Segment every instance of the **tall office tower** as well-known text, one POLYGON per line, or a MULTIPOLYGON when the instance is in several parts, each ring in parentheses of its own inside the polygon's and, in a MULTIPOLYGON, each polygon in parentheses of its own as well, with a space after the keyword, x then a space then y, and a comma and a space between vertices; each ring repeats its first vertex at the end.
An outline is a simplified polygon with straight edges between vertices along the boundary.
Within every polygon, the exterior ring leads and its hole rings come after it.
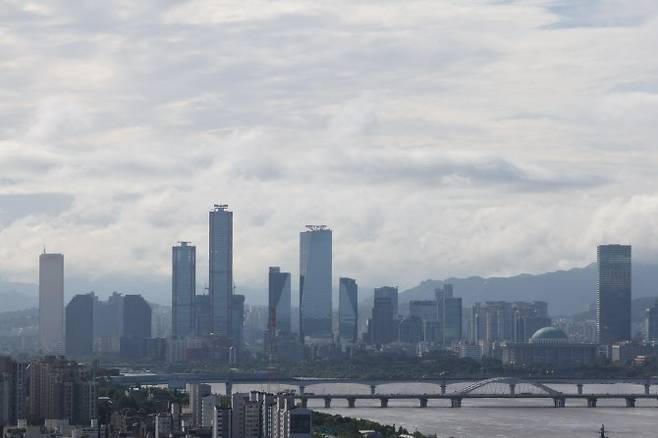
POLYGON ((387 344, 393 342, 396 337, 394 321, 394 309, 395 307, 393 299, 390 295, 383 295, 377 296, 376 293, 374 300, 374 305, 372 311, 372 316, 369 321, 368 329, 371 343, 377 345, 387 344))
POLYGON ((307 225, 307 231, 300 232, 300 280, 299 284, 300 296, 300 339, 304 340, 305 336, 316 337, 332 337, 332 231, 323 225, 307 225))
POLYGON ((233 345, 239 347, 242 345, 244 337, 244 311, 245 295, 232 295, 231 300, 232 300, 231 309, 231 322, 232 326, 231 329, 233 345))
POLYGON ((400 342, 405 343, 415 344, 423 340, 423 321, 417 316, 411 315, 401 320, 399 327, 399 335, 398 337, 400 342))
POLYGON ((123 299, 123 295, 117 292, 113 292, 111 296, 106 301, 102 301, 95 297, 94 304, 94 337, 120 337, 123 332, 123 312, 124 306, 123 299))
POLYGON ((8 356, 0 356, 0 426, 16 425, 18 419, 25 419, 25 406, 27 395, 27 391, 26 364, 17 362, 8 356))
POLYGON ((393 308, 393 317, 397 318, 399 314, 398 299, 398 287, 385 286, 374 289, 374 298, 390 298, 393 308))
POLYGON ((196 336, 204 336, 211 332, 211 315, 209 295, 205 294, 206 295, 196 295, 195 300, 195 330, 196 336))
POLYGON ((67 360, 61 357, 48 356, 41 360, 30 364, 30 422, 35 425, 42 424, 45 419, 59 419, 68 420, 71 425, 88 425, 92 419, 96 419, 96 384, 93 373, 90 369, 75 362, 67 360))
POLYGON ((67 356, 82 357, 90 356, 93 352, 94 338, 94 305, 96 298, 92 292, 88 294, 78 295, 73 297, 66 307, 65 346, 67 356))
POLYGON ((658 341, 658 299, 657 299, 652 307, 646 309, 645 314, 645 323, 646 339, 651 342, 658 341))
POLYGON ((514 342, 526 343, 535 332, 541 328, 551 326, 552 322, 548 315, 548 303, 540 301, 533 302, 516 302, 511 305, 514 313, 514 342))
POLYGON ((339 336, 342 341, 356 343, 358 336, 358 286, 356 280, 350 278, 342 277, 339 280, 339 336))
POLYGON ((211 332, 217 336, 231 337, 231 304, 233 292, 233 213, 227 210, 229 205, 216 205, 209 213, 209 293, 211 308, 211 332))
POLYGON ((443 345, 449 345, 454 342, 459 341, 462 337, 462 297, 444 297, 444 301, 442 306, 443 310, 443 314, 441 319, 442 323, 443 345))
POLYGON ((183 241, 172 248, 172 337, 187 337, 195 335, 195 303, 194 303, 196 291, 196 248, 183 241))
POLYGON ((39 258, 39 332, 40 348, 43 352, 61 354, 64 352, 64 258, 62 254, 49 254, 44 252, 39 258))
POLYGON ((146 340, 151 337, 152 317, 151 307, 141 295, 125 295, 123 300, 124 304, 123 317, 123 334, 120 341, 120 356, 128 358, 138 358, 143 357, 146 353, 146 340))
MULTIPOLYGON (((201 403, 201 423, 196 425, 197 428, 212 428, 214 411, 214 407, 220 403, 222 397, 216 394, 210 394, 203 397, 201 403)), ((229 399, 228 405, 230 406, 230 398, 227 396, 229 399)))
POLYGON ((280 267, 269 267, 269 274, 268 315, 268 331, 273 337, 277 332, 284 333, 290 333, 291 329, 291 274, 288 272, 281 272, 280 267))
POLYGON ((600 344, 609 344, 624 341, 631 339, 631 245, 599 245, 597 249, 598 279, 597 284, 597 336, 600 344))
POLYGON ((201 427, 202 423, 202 404, 203 398, 211 394, 211 385, 200 383, 186 383, 186 390, 189 400, 189 406, 191 411, 193 423, 195 427, 201 427))

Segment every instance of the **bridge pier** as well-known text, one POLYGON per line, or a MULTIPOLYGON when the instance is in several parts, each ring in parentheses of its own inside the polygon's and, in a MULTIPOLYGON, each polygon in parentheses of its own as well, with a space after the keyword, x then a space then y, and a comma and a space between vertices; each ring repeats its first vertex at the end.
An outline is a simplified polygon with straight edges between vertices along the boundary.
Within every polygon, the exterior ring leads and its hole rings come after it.
POLYGON ((644 391, 645 395, 649 395, 650 393, 650 389, 651 385, 647 383, 647 384, 644 385, 644 391))
POLYGON ((301 405, 303 408, 307 408, 308 406, 308 399, 306 398, 301 398, 301 405))
POLYGON ((515 390, 516 384, 512 383, 510 383, 509 386, 510 391, 510 395, 515 396, 515 390))
POLYGON ((330 408, 331 406, 332 398, 330 397, 325 397, 324 400, 324 407, 326 408, 330 408))
POLYGON ((420 408, 426 408, 428 405, 428 399, 426 398, 419 398, 420 408))
POLYGON ((389 399, 387 398, 382 398, 384 397, 380 398, 380 404, 382 408, 386 408, 388 407, 388 403, 389 399))
POLYGON ((371 384, 370 387, 370 393, 371 395, 375 395, 376 393, 376 389, 377 385, 371 384))
POLYGON ((593 397, 589 397, 591 398, 587 398, 587 406, 591 408, 595 408, 597 405, 597 398, 593 397))
POLYGON ((454 397, 450 399, 451 401, 451 408, 461 408, 462 406, 462 398, 458 397, 454 397))
POLYGON ((553 398, 555 408, 564 408, 566 404, 566 402, 565 398, 559 397, 555 397, 557 398, 553 398))
POLYGON ((447 386, 445 382, 443 382, 440 386, 441 391, 441 395, 445 395, 446 394, 446 390, 447 386))
POLYGON ((354 408, 355 406, 356 398, 352 397, 348 397, 347 400, 348 404, 348 408, 354 408))
POLYGON ((632 397, 626 397, 625 399, 627 408, 634 408, 636 403, 636 399, 632 397))
POLYGON ((583 393, 583 385, 584 384, 581 383, 577 384, 577 393, 580 395, 584 394, 583 393))
POLYGON ((227 396, 231 396, 232 394, 232 382, 225 382, 225 393, 227 396))
POLYGON ((300 395, 304 395, 305 390, 305 386, 303 385, 299 385, 299 393, 300 395))

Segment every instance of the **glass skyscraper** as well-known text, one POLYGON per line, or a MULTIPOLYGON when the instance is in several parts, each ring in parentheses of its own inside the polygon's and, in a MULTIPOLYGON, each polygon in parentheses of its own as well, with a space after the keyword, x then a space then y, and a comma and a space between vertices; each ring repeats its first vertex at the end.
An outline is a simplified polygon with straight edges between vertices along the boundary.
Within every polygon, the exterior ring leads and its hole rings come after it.
POLYGON ((310 225, 306 231, 300 233, 300 281, 299 285, 300 295, 300 337, 303 341, 305 336, 318 337, 332 337, 332 231, 323 225, 315 226, 310 225))
POLYGON ((231 307, 233 291, 233 213, 227 210, 228 205, 216 205, 209 213, 209 296, 211 308, 210 323, 210 331, 216 335, 231 337, 231 307))
POLYGON ((196 280, 195 276, 196 268, 196 248, 187 242, 180 242, 180 245, 172 247, 172 336, 177 337, 186 337, 195 335, 195 294, 196 280))
POLYGON ((275 336, 277 332, 284 333, 290 333, 291 329, 291 274, 288 272, 281 272, 280 267, 269 267, 268 290, 268 330, 271 336, 275 336))
POLYGON ((616 342, 631 340, 631 245, 599 245, 597 249, 598 276, 597 285, 597 336, 600 344, 610 344, 616 342))
POLYGON ((356 343, 358 336, 358 286, 355 279, 341 277, 339 280, 339 336, 342 341, 352 342, 356 343))

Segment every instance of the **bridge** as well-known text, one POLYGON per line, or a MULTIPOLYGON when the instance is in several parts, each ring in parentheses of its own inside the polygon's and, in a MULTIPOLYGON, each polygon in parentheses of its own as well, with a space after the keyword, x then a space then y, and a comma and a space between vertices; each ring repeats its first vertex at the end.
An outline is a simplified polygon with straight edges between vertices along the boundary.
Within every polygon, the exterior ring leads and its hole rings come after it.
POLYGON ((443 391, 439 393, 404 394, 296 394, 296 399, 301 401, 302 407, 308 407, 308 400, 323 400, 325 408, 330 408, 334 399, 345 399, 349 408, 355 408, 357 400, 379 400, 381 408, 387 408, 390 400, 418 400, 419 407, 427 408, 429 400, 449 400, 452 408, 461 408, 464 399, 544 399, 551 400, 556 408, 566 407, 566 400, 584 400, 590 408, 596 407, 599 399, 615 399, 624 400, 626 407, 635 407, 638 399, 658 399, 658 395, 650 392, 650 384, 644 384, 644 393, 624 393, 620 394, 608 393, 584 393, 583 388, 584 383, 577 383, 577 393, 565 393, 552 388, 540 381, 501 377, 478 381, 459 390, 448 393, 443 391), (517 386, 524 386, 536 392, 517 392, 517 386), (500 392, 498 389, 501 385, 508 388, 506 392, 500 392), (498 388, 491 392, 492 386, 498 388))
POLYGON ((390 379, 311 378, 297 377, 279 377, 261 373, 256 374, 238 373, 225 374, 205 373, 197 374, 183 373, 171 374, 146 374, 114 376, 110 378, 114 384, 134 386, 141 385, 167 385, 180 388, 187 383, 223 383, 227 394, 231 394, 235 384, 277 384, 297 387, 296 398, 305 406, 309 400, 323 400, 326 407, 330 407, 333 399, 346 399, 349 407, 354 407, 357 400, 379 400, 382 407, 388 406, 388 400, 419 400, 419 407, 426 407, 429 400, 450 400, 452 407, 460 407, 463 399, 548 399, 554 402, 555 407, 564 407, 567 399, 581 399, 586 401, 588 407, 596 407, 598 399, 624 399, 627 407, 634 407, 637 399, 658 399, 658 394, 651 392, 651 387, 658 384, 658 378, 623 378, 619 379, 593 378, 525 377, 498 377, 476 380, 472 377, 457 377, 390 379), (378 392, 378 387, 390 384, 410 384, 420 383, 433 386, 437 391, 418 394, 386 394, 378 392), (339 394, 316 394, 311 392, 314 385, 340 384, 361 385, 369 389, 369 393, 339 394), (584 391, 588 385, 609 385, 612 384, 630 384, 644 387, 642 392, 625 394, 591 393, 584 391), (573 385, 575 393, 557 391, 550 384, 573 385), (448 386, 457 383, 468 385, 457 390, 448 391, 448 386))

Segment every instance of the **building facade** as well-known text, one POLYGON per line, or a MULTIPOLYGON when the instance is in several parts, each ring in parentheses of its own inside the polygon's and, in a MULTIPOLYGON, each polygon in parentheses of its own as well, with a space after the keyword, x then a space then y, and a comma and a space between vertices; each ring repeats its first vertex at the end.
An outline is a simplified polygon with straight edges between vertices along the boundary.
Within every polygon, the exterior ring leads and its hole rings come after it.
POLYGON ((274 335, 278 332, 283 333, 291 333, 291 274, 288 272, 282 272, 279 267, 270 267, 268 279, 268 332, 274 335))
POLYGON ((597 265, 598 269, 597 290, 597 336, 600 344, 609 345, 616 342, 631 340, 631 245, 599 245, 597 249, 597 265))
POLYGON ((41 351, 45 353, 64 354, 64 256, 60 254, 50 254, 45 252, 39 256, 39 342, 41 351))
POLYGON ((195 307, 196 283, 196 247, 189 245, 189 242, 180 242, 179 245, 172 247, 172 337, 182 337, 195 336, 196 332, 195 307))
POLYGON ((339 299, 338 330, 341 341, 356 343, 358 338, 358 285, 356 280, 350 278, 342 277, 339 280, 339 299))
POLYGON ((66 307, 65 316, 66 314, 65 337, 65 351, 68 356, 77 357, 85 357, 93 355, 94 339, 94 311, 95 297, 93 293, 88 294, 78 295, 73 297, 66 307))
POLYGON ((300 264, 299 268, 300 276, 299 282, 300 304, 300 338, 311 337, 327 338, 332 336, 332 231, 325 226, 319 225, 317 226, 307 226, 308 230, 300 233, 300 264))
POLYGON ((211 333, 220 336, 231 337, 231 309, 233 290, 233 212, 228 211, 228 205, 216 205, 209 213, 209 288, 211 333))
POLYGON ((502 363, 516 365, 538 365, 559 368, 587 365, 594 363, 596 359, 597 344, 589 344, 570 343, 564 333, 560 329, 553 327, 545 327, 536 332, 527 343, 502 343, 502 363))

